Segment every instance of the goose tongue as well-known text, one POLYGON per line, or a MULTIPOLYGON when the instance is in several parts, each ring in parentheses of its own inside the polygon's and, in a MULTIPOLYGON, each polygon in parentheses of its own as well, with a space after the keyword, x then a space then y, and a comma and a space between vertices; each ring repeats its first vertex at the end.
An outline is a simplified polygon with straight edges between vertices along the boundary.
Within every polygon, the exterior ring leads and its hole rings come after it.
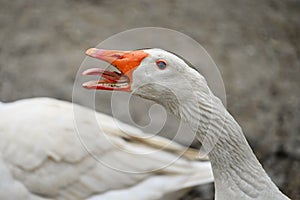
POLYGON ((90 69, 86 70, 81 74, 86 75, 96 75, 100 76, 100 80, 95 80, 89 81, 84 83, 83 86, 84 87, 88 89, 93 89, 112 90, 119 90, 126 91, 128 88, 130 83, 129 78, 125 75, 119 72, 115 71, 109 71, 105 69, 95 68, 90 69))
POLYGON ((98 75, 103 78, 106 80, 104 81, 111 82, 118 82, 122 77, 122 73, 121 73, 114 71, 109 71, 105 69, 96 68, 92 68, 87 70, 86 70, 81 74, 84 75, 98 75))

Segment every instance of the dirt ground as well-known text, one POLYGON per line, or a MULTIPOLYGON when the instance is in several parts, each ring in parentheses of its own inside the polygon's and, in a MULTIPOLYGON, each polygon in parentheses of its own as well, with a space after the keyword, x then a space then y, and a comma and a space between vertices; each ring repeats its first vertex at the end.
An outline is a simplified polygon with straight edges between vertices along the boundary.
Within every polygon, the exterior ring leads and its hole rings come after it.
MULTIPOLYGON (((240 0, 219 0, 181 1, 177 0, 161 1, 139 1, 55 0, 49 1, 20 0, 10 1, 0 0, 0 81, 0 101, 6 102, 29 97, 48 96, 71 101, 72 95, 72 89, 76 74, 81 62, 85 57, 84 52, 87 48, 95 45, 113 34, 133 28, 151 26, 170 28, 186 34, 198 41, 210 54, 218 66, 224 80, 227 97, 227 105, 228 109, 243 128, 247 138, 255 153, 272 179, 280 188, 286 194, 293 199, 300 199, 300 73, 300 0, 279 1, 273 0, 240 0)), ((212 185, 197 188, 182 198, 186 200, 207 199, 213 199, 212 185)), ((110 114, 110 107, 102 106, 99 110, 110 114)))

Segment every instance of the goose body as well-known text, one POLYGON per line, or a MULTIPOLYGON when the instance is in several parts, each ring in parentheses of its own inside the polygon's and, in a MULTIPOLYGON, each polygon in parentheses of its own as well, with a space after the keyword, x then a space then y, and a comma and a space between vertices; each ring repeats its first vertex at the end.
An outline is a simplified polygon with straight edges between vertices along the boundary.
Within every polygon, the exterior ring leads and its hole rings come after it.
POLYGON ((209 88, 205 79, 198 71, 186 61, 172 53, 161 49, 143 49, 132 51, 105 50, 101 49, 91 48, 86 53, 87 55, 104 61, 113 65, 119 70, 118 77, 110 78, 106 76, 111 72, 98 69, 90 69, 84 72, 83 75, 99 75, 102 79, 85 83, 82 85, 88 89, 113 90, 130 92, 143 98, 152 100, 162 105, 170 112, 190 125, 191 129, 194 130, 199 140, 202 144, 202 150, 208 154, 211 162, 215 181, 215 200, 288 200, 289 198, 282 193, 271 180, 257 159, 243 134, 242 129, 223 105, 219 98, 214 95, 209 88), (111 80, 107 79, 113 79, 113 85, 111 80))
POLYGON ((186 150, 182 146, 160 137, 155 137, 148 139, 143 139, 144 133, 138 129, 116 121, 111 117, 71 103, 49 98, 35 98, 22 100, 10 103, 1 103, 0 109, 0 199, 13 200, 19 199, 28 200, 68 199, 115 200, 119 199, 126 200, 146 200, 163 199, 171 193, 182 189, 213 181, 210 163, 200 161, 195 159, 196 152, 190 149, 186 150), (77 122, 74 118, 74 108, 80 113, 81 118, 77 122), (141 152, 157 152, 153 153, 141 154, 141 152), (96 121, 91 120, 90 116, 94 116, 96 121), (100 132, 97 127, 101 126, 100 132), (121 131, 119 126, 123 127, 121 131), (126 134, 122 131, 126 130, 126 134))

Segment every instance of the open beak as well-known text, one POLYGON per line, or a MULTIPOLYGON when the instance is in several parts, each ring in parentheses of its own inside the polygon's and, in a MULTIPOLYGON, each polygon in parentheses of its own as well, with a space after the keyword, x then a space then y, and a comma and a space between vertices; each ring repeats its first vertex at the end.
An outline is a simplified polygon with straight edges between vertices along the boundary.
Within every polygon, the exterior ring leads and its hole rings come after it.
POLYGON ((109 50, 99 49, 95 48, 91 48, 86 51, 86 55, 97 59, 102 60, 116 67, 120 71, 109 71, 105 69, 96 68, 88 69, 81 74, 86 75, 98 75, 100 76, 99 80, 94 80, 84 83, 83 86, 88 89, 111 90, 126 91, 131 92, 132 75, 133 71, 138 67, 144 58, 148 56, 148 54, 142 50, 129 51, 109 50))

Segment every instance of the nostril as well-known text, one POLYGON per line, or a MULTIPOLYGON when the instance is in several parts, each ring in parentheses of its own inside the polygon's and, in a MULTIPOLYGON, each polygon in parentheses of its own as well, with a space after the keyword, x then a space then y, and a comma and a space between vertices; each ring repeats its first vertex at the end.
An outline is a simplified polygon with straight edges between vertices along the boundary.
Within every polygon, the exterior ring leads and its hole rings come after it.
POLYGON ((113 54, 112 57, 114 57, 118 59, 122 59, 123 57, 123 55, 117 54, 113 54))

